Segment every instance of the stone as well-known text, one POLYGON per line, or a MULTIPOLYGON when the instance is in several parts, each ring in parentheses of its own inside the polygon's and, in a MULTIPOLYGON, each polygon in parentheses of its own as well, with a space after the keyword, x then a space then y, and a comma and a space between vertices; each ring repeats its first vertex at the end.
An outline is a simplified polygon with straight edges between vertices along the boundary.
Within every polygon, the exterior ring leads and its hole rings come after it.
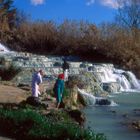
POLYGON ((97 105, 110 105, 111 103, 112 102, 107 99, 97 99, 95 103, 97 105))
POLYGON ((85 118, 84 114, 79 110, 72 110, 68 111, 68 114, 77 122, 81 125, 83 125, 86 119, 85 118))

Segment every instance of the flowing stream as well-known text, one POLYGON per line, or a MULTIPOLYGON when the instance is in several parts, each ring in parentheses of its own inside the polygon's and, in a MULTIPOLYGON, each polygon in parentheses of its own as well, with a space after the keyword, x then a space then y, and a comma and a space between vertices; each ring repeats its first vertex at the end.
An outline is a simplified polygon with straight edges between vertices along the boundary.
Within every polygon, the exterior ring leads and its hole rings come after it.
POLYGON ((135 109, 140 109, 140 92, 134 92, 128 93, 130 92, 124 92, 126 93, 114 94, 108 98, 110 98, 112 100, 118 105, 114 106, 93 106, 87 107, 83 110, 86 116, 86 120, 87 120, 85 124, 86 127, 89 127, 96 132, 100 133, 104 133, 107 137, 107 140, 140 140, 140 131, 136 130, 130 125, 133 120, 140 120, 140 111, 136 113, 134 110, 135 109))

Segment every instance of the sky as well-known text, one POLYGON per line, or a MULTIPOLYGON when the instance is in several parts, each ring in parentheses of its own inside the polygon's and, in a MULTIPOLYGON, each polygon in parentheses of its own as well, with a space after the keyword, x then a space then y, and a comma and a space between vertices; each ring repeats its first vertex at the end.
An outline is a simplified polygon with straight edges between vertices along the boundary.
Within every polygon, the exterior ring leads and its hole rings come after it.
POLYGON ((116 1, 118 0, 14 0, 14 7, 18 8, 18 10, 22 11, 29 16, 31 20, 52 20, 56 22, 62 22, 66 19, 73 20, 78 20, 76 21, 82 20, 97 24, 104 22, 108 22, 113 21, 115 15, 119 6, 116 1))

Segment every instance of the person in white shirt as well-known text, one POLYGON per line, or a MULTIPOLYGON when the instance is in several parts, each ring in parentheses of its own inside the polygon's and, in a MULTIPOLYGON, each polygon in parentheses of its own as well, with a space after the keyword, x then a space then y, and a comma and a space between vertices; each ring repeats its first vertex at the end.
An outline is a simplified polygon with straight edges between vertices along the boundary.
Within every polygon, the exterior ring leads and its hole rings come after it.
POLYGON ((32 76, 32 85, 31 83, 32 91, 32 96, 28 98, 27 99, 27 103, 28 103, 34 106, 37 106, 44 105, 40 102, 39 97, 40 93, 41 95, 41 90, 40 85, 42 82, 42 78, 44 74, 43 70, 42 69, 36 72, 34 72, 34 74, 32 76))
POLYGON ((27 98, 26 101, 28 104, 38 107, 41 106, 45 108, 49 107, 48 106, 48 104, 44 103, 41 102, 39 98, 40 93, 41 95, 41 90, 40 85, 42 82, 42 78, 44 74, 44 71, 42 69, 40 70, 36 72, 35 71, 32 77, 32 85, 31 83, 32 89, 32 95, 27 98))
POLYGON ((40 87, 39 86, 42 82, 43 70, 39 70, 39 71, 34 73, 32 77, 32 96, 34 97, 38 97, 40 94, 40 87))

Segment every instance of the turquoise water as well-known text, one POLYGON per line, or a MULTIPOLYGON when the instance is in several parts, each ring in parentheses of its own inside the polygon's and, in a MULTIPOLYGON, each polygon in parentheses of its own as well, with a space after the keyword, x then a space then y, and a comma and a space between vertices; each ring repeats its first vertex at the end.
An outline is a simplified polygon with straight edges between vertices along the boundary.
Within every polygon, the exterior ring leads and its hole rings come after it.
POLYGON ((140 109, 140 93, 120 93, 122 94, 117 94, 113 95, 110 99, 114 101, 119 105, 115 106, 96 106, 88 107, 83 110, 86 116, 86 121, 85 126, 88 127, 89 127, 96 132, 100 133, 104 133, 107 137, 108 140, 140 140, 140 132, 136 130, 135 130, 131 127, 130 122, 134 120, 140 120, 140 112, 135 113, 134 110, 135 109, 140 109))

